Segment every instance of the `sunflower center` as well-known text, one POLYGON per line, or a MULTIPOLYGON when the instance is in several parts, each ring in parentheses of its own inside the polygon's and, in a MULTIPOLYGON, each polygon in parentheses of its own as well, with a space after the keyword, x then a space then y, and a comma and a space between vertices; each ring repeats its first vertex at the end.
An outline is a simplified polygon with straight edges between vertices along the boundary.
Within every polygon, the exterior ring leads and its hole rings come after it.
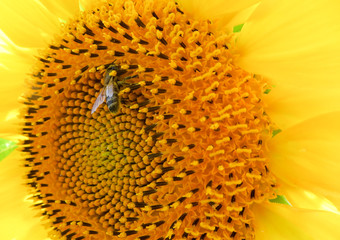
POLYGON ((52 238, 81 239, 230 239, 254 239, 251 206, 254 202, 261 202, 274 196, 275 181, 268 168, 265 145, 272 131, 272 125, 264 110, 261 98, 266 87, 265 81, 244 71, 233 64, 232 36, 213 34, 210 21, 188 19, 174 1, 116 1, 101 4, 66 26, 64 32, 42 55, 32 82, 31 89, 27 95, 24 133, 29 137, 23 144, 23 151, 28 154, 26 161, 28 182, 37 201, 36 205, 49 220, 52 238))

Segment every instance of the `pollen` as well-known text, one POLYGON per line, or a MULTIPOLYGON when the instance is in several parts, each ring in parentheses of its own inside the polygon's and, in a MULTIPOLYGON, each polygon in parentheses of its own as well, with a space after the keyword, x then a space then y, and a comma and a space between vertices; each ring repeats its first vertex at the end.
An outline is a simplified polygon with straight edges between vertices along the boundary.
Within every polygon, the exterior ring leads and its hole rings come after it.
POLYGON ((118 239, 163 240, 170 239, 254 239, 254 218, 251 208, 254 203, 259 203, 275 197, 275 179, 270 171, 266 145, 274 128, 264 109, 263 95, 268 86, 266 81, 243 70, 233 64, 233 36, 214 32, 215 26, 208 20, 192 20, 173 0, 158 0, 136 1, 111 0, 98 3, 92 10, 82 12, 79 18, 64 25, 60 34, 41 54, 36 63, 24 101, 22 132, 26 137, 21 146, 27 168, 26 181, 36 201, 34 205, 46 219, 51 239, 89 239, 93 240, 118 239), (116 68, 107 75, 115 82, 108 87, 104 80, 107 72, 112 66, 116 68), (117 112, 111 112, 108 107, 113 101, 118 107, 117 112), (96 111, 91 112, 95 103, 103 98, 96 111), (113 91, 115 98, 109 98, 108 91, 113 91))

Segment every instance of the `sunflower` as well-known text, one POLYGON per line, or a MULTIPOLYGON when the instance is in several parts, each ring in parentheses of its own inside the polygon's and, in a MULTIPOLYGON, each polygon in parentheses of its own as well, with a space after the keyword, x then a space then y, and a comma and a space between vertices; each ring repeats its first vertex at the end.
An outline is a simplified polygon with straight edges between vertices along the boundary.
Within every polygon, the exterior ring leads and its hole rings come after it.
POLYGON ((339 145, 340 95, 339 47, 340 33, 340 5, 335 1, 276 1, 272 0, 218 1, 128 0, 110 0, 97 3, 88 1, 40 1, 5 1, 2 8, 0 58, 2 83, 1 140, 1 239, 284 239, 339 239, 340 171, 337 149, 339 145))

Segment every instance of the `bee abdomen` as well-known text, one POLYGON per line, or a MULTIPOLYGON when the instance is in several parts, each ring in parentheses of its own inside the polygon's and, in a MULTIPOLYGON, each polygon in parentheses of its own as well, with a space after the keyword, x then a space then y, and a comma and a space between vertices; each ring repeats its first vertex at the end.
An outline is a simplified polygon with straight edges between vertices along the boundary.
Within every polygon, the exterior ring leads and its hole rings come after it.
POLYGON ((110 112, 115 113, 117 113, 119 109, 119 99, 118 95, 114 94, 111 96, 107 96, 106 101, 107 101, 107 105, 110 112))

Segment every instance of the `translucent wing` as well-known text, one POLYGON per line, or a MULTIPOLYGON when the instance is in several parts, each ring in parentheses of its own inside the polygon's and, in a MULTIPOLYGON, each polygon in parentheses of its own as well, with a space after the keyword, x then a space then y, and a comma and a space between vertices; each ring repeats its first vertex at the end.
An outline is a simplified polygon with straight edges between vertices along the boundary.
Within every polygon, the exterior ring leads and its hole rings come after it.
POLYGON ((100 92, 91 110, 91 114, 93 114, 100 105, 104 102, 106 97, 105 96, 105 88, 103 88, 100 92))
POLYGON ((115 89, 113 79, 110 79, 110 80, 107 86, 105 92, 106 90, 106 96, 108 97, 112 97, 114 93, 115 89))

